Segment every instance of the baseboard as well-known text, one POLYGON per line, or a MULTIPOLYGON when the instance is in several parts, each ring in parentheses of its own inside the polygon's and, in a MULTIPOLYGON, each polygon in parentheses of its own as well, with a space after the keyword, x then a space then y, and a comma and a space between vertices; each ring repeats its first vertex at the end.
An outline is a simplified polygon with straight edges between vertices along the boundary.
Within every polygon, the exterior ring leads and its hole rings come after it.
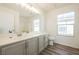
POLYGON ((54 42, 53 45, 58 44, 56 45, 64 46, 74 49, 79 50, 79 48, 76 48, 69 46, 58 43, 54 42))

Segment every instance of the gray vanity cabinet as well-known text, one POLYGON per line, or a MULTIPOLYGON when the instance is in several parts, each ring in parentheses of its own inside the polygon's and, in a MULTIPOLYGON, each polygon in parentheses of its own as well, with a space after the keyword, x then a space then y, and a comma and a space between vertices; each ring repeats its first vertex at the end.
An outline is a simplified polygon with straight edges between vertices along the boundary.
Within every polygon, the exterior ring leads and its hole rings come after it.
POLYGON ((26 41, 26 48, 27 46, 26 50, 26 54, 29 55, 37 55, 38 53, 38 38, 35 37, 27 40, 26 41))
POLYGON ((36 55, 40 53, 46 46, 47 48, 48 42, 48 36, 46 35, 40 35, 38 36, 26 39, 22 41, 14 43, 9 44, 5 46, 0 47, 0 54, 3 55, 36 55))
POLYGON ((1 51, 2 49, 1 53, 2 51, 2 55, 24 55, 25 53, 25 41, 20 42, 16 43, 3 47, 2 47, 1 51))

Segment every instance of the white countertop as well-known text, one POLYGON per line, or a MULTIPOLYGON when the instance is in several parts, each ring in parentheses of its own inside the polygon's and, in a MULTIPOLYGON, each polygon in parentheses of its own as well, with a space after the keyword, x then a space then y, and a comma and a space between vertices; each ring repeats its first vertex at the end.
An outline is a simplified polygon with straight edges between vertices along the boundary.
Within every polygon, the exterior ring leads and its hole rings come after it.
POLYGON ((11 34, 7 35, 0 35, 0 47, 3 46, 14 43, 24 40, 25 40, 35 37, 42 35, 45 35, 47 33, 31 33, 25 34, 25 32, 22 36, 12 35, 12 38, 10 38, 11 34))

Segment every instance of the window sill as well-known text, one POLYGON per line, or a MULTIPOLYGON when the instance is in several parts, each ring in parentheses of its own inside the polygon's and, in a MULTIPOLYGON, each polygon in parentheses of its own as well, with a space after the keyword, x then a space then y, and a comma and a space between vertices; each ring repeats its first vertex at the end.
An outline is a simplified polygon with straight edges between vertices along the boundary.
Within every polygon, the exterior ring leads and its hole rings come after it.
POLYGON ((68 37, 74 37, 74 34, 73 36, 69 35, 58 35, 56 36, 68 37))

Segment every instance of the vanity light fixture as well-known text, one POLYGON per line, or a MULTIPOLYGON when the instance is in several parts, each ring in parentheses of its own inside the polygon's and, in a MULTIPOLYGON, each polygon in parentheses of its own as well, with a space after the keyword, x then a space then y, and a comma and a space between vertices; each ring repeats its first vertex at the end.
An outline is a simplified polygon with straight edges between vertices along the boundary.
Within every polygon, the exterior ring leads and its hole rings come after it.
POLYGON ((30 4, 22 3, 15 3, 22 6, 22 7, 26 7, 25 8, 30 10, 38 14, 40 13, 37 9, 32 6, 28 5, 30 4))

